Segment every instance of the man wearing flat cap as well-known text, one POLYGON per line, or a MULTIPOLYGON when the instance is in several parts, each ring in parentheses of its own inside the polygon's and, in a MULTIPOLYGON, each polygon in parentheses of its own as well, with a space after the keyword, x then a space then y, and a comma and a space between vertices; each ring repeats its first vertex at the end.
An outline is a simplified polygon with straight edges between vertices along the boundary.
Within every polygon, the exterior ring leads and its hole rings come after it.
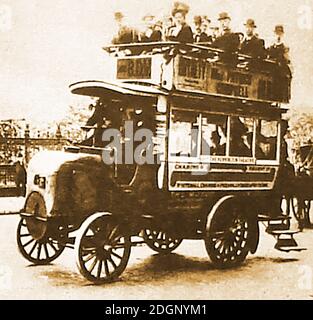
POLYGON ((248 19, 246 23, 244 24, 246 28, 246 33, 243 41, 241 45, 241 49, 240 52, 244 54, 248 55, 254 58, 264 58, 266 57, 265 44, 264 40, 259 38, 256 34, 255 30, 257 27, 254 20, 252 19, 248 19))
POLYGON ((234 52, 238 51, 240 43, 239 35, 235 33, 233 33, 230 27, 231 18, 230 17, 227 12, 223 12, 219 14, 219 18, 218 19, 220 23, 221 34, 216 40, 214 43, 214 47, 221 49, 228 53, 230 52, 234 52))

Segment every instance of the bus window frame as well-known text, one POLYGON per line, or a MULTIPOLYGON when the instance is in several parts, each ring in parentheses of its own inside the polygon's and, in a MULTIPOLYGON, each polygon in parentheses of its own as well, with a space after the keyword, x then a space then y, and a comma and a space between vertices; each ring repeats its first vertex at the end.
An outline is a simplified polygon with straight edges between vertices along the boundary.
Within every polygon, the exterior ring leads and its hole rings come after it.
POLYGON ((279 119, 267 117, 240 114, 234 114, 212 111, 205 111, 200 109, 186 108, 182 108, 176 105, 170 106, 169 119, 168 155, 168 162, 173 163, 207 164, 218 163, 222 162, 215 159, 224 159, 226 164, 236 164, 259 165, 267 165, 278 166, 280 162, 281 138, 281 123, 279 119), (200 117, 200 124, 197 145, 197 157, 177 156, 173 156, 170 149, 172 136, 171 134, 172 130, 173 116, 174 116, 173 111, 182 111, 191 112, 200 117), (201 147, 202 137, 202 119, 203 115, 223 115, 227 118, 226 143, 226 152, 225 156, 221 156, 201 155, 202 145, 201 147), (237 156, 230 156, 231 117, 240 117, 249 119, 253 119, 253 140, 252 155, 251 157, 237 156), (260 160, 256 158, 256 149, 257 137, 256 133, 257 129, 257 122, 263 120, 277 122, 276 156, 276 160, 260 160), (236 159, 239 161, 231 161, 231 159, 236 159))
MULTIPOLYGON (((257 125, 257 121, 263 121, 261 120, 277 122, 277 130, 276 149, 276 158, 275 160, 271 159, 271 160, 260 159, 256 159, 256 165, 270 165, 279 166, 280 162, 281 143, 282 139, 281 134, 281 121, 277 119, 273 119, 266 117, 259 117, 255 119, 255 125, 257 125)), ((256 142, 258 141, 255 141, 254 146, 256 149, 256 142)), ((255 129, 255 140, 256 138, 256 127, 255 129)))

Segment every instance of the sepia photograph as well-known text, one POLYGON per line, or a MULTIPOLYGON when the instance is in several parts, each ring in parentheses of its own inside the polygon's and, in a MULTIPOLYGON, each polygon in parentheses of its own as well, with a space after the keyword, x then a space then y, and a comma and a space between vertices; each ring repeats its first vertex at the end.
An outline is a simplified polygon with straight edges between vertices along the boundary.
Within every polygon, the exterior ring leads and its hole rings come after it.
POLYGON ((313 300, 313 164, 313 0, 158 0, 0 0, 0 300, 83 300, 112 301, 102 312, 104 317, 120 315, 134 318, 153 315, 209 315, 207 306, 199 301, 244 300, 313 300), (148 308, 118 304, 127 300, 150 301, 148 308), (167 306, 151 301, 177 301, 167 306))

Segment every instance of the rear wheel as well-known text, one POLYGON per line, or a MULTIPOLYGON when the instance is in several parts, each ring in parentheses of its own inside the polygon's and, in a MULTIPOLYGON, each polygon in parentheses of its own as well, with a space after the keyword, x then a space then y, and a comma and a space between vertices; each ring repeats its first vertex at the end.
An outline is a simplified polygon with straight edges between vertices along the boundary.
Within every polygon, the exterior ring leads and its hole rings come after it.
POLYGON ((311 212, 311 200, 309 199, 302 199, 298 197, 294 197, 293 196, 291 206, 292 204, 292 210, 295 217, 299 223, 300 229, 303 229, 303 227, 312 227, 313 225, 313 216, 311 212))
POLYGON ((179 247, 183 240, 181 239, 170 236, 169 234, 165 232, 152 230, 146 228, 143 232, 143 237, 147 245, 153 250, 159 253, 166 254, 173 252, 173 251, 179 247))
POLYGON ((129 259, 131 248, 130 238, 125 232, 121 226, 113 222, 110 216, 99 214, 95 214, 86 220, 83 224, 75 241, 76 263, 81 274, 88 280, 96 284, 103 284, 115 280, 122 274, 126 267, 129 259))
POLYGON ((241 212, 240 207, 232 206, 228 205, 224 205, 213 215, 205 240, 206 249, 209 256, 215 266, 219 268, 229 268, 238 266, 245 260, 249 252, 249 245, 250 227, 249 220, 245 214, 241 212))

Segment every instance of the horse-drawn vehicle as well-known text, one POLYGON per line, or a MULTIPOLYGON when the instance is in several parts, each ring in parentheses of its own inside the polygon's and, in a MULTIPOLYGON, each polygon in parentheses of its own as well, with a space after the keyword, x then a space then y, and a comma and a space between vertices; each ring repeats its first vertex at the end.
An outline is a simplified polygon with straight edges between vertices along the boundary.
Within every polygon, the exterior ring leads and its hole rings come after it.
POLYGON ((116 79, 110 82, 98 81, 85 81, 70 85, 71 93, 99 98, 93 119, 85 129, 95 131, 90 138, 61 152, 47 152, 36 155, 29 164, 27 198, 17 233, 18 246, 24 257, 35 264, 46 264, 56 259, 66 247, 74 248, 79 271, 89 280, 98 284, 111 281, 121 275, 126 267, 132 246, 145 243, 157 253, 169 253, 176 249, 184 239, 203 240, 209 256, 216 267, 225 268, 236 266, 243 262, 249 253, 256 253, 259 240, 259 221, 268 223, 267 231, 278 239, 276 249, 283 251, 301 251, 293 237, 295 232, 289 230, 289 219, 280 208, 283 197, 280 186, 283 159, 281 149, 284 134, 281 129, 283 109, 280 104, 289 98, 275 94, 278 84, 275 76, 278 66, 272 61, 258 61, 243 55, 225 55, 222 51, 199 46, 174 43, 154 43, 112 46, 104 49, 111 55, 116 79))
POLYGON ((303 145, 296 150, 297 165, 296 166, 295 174, 292 185, 292 193, 290 196, 290 206, 293 213, 296 219, 298 220, 300 229, 313 227, 313 216, 311 210, 311 203, 313 199, 313 147, 312 143, 308 143, 303 145))

